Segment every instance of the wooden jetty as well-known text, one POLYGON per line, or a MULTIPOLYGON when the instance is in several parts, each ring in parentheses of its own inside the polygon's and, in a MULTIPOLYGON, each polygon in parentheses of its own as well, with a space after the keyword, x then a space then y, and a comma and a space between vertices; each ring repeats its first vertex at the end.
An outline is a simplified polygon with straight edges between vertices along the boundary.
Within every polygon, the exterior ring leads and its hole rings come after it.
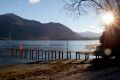
POLYGON ((76 60, 81 59, 81 53, 82 55, 82 59, 84 54, 84 60, 88 60, 90 55, 92 54, 94 56, 96 56, 97 59, 101 57, 99 55, 94 55, 91 53, 91 54, 88 52, 82 52, 78 51, 74 52, 70 51, 64 51, 54 50, 50 50, 36 49, 23 49, 15 48, 11 48, 10 51, 11 51, 11 55, 12 57, 16 57, 22 59, 34 60, 39 61, 47 61, 58 60, 69 59, 73 59, 72 56, 73 53, 74 55, 76 60))

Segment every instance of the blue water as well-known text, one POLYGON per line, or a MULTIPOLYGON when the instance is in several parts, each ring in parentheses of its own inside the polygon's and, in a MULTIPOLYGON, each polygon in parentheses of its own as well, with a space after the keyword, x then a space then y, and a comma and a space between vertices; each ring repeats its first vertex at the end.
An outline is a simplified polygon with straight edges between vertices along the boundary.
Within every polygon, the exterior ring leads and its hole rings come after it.
MULTIPOLYGON (((64 40, 54 41, 30 41, 26 40, 22 41, 21 40, 17 41, 19 40, 11 41, 5 41, 1 40, 0 43, 0 66, 3 65, 18 64, 27 62, 31 62, 31 60, 27 61, 29 60, 23 59, 13 58, 10 56, 10 52, 7 51, 8 48, 13 48, 11 47, 15 48, 19 48, 21 47, 23 48, 34 49, 34 48, 46 50, 60 50, 65 51, 69 50, 74 52, 75 51, 84 51, 91 50, 95 50, 95 48, 87 48, 86 45, 100 44, 99 43, 99 41, 97 40, 84 40, 68 41, 64 40)), ((75 58, 75 54, 72 54, 72 58, 74 59, 75 58)), ((94 58, 92 55, 91 58, 94 58)), ((82 56, 84 56, 83 54, 82 56)))

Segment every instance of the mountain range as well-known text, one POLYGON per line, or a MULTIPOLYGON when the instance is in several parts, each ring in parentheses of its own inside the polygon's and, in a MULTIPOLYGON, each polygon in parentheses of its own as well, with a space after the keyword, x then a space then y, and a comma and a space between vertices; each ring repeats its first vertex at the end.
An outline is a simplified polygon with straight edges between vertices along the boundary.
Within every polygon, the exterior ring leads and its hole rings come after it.
POLYGON ((93 39, 91 40, 96 39, 94 40, 101 38, 99 37, 103 34, 101 33, 97 33, 89 31, 85 31, 87 32, 83 32, 77 33, 82 37, 86 37, 84 38, 93 39))
POLYGON ((0 15, 0 39, 8 39, 9 37, 9 33, 13 41, 14 40, 76 40, 87 39, 92 39, 84 36, 81 36, 81 34, 79 34, 73 31, 66 26, 60 23, 52 23, 54 22, 47 23, 43 23, 33 20, 31 20, 25 19, 12 13, 10 13, 6 14, 0 15))

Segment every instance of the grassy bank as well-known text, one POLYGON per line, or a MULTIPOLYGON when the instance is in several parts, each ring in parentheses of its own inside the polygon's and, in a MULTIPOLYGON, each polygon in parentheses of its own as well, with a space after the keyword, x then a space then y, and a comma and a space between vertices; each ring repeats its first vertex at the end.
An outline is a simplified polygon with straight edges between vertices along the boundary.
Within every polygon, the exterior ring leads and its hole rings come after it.
POLYGON ((66 60, 64 61, 57 62, 55 63, 56 62, 50 63, 38 63, 40 62, 36 63, 28 64, 17 65, 2 67, 0 69, 0 80, 120 80, 120 69, 118 68, 110 68, 98 70, 91 70, 88 68, 92 65, 88 64, 71 63, 66 63, 69 62, 70 62, 70 60, 66 60))
MULTIPOLYGON (((72 65, 74 64, 69 64, 65 63, 69 61, 70 60, 62 62, 56 63, 50 63, 44 64, 42 63, 28 64, 17 65, 4 67, 0 68, 0 79, 7 80, 14 79, 18 80, 16 79, 20 80, 18 79, 26 79, 30 78, 29 79, 37 76, 41 76, 41 79, 45 77, 46 75, 46 79, 52 78, 50 77, 52 76, 59 75, 57 76, 55 77, 61 76, 66 76, 64 75, 69 73, 70 75, 71 73, 74 69, 76 64, 72 65), (59 74, 63 73, 63 75, 61 75, 59 74)), ((82 68, 81 70, 83 70, 82 68)))

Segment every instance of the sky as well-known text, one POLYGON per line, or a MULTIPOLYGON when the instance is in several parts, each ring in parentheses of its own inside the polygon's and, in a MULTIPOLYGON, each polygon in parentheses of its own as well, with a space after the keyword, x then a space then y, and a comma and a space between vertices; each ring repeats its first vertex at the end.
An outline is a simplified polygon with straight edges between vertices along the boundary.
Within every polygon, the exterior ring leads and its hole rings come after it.
POLYGON ((92 11, 87 14, 79 16, 79 18, 77 18, 73 15, 70 15, 71 12, 64 9, 65 4, 63 0, 0 0, 0 15, 8 13, 13 13, 26 19, 34 20, 38 21, 42 23, 47 23, 52 22, 64 24, 66 26, 76 32, 81 32, 90 31, 98 33, 103 31, 103 27, 100 24, 100 22, 98 18, 92 11))

